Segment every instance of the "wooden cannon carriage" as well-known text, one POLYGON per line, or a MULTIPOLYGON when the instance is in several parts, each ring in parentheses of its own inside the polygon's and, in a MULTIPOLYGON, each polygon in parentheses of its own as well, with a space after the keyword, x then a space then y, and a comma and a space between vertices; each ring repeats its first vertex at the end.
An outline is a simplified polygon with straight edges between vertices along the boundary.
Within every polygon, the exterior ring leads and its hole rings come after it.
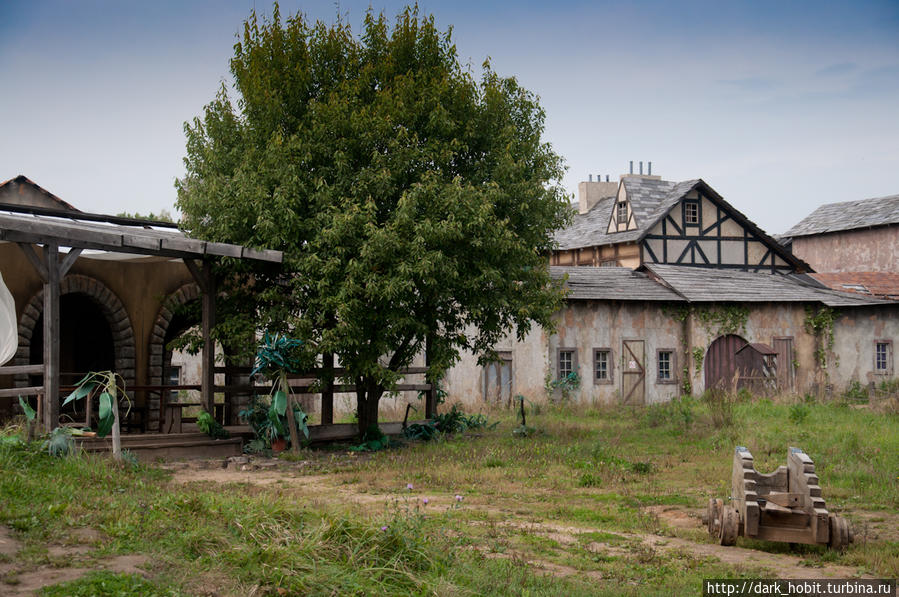
POLYGON ((771 474, 762 474, 755 470, 751 453, 743 446, 735 449, 733 467, 731 504, 725 505, 721 499, 710 499, 706 516, 710 535, 718 539, 722 545, 734 545, 738 535, 762 540, 794 543, 827 545, 834 549, 842 549, 855 540, 847 519, 827 512, 812 459, 799 448, 789 448, 786 466, 780 466, 771 474))

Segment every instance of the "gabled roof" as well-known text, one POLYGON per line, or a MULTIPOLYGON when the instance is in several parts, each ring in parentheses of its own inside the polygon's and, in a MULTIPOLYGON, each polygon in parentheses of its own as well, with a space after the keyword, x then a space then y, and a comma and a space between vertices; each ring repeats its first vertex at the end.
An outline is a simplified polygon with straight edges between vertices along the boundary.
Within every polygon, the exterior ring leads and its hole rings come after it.
POLYGON ((567 274, 568 278, 566 284, 568 291, 567 298, 573 300, 591 300, 658 301, 683 301, 683 298, 667 288, 649 278, 646 274, 624 267, 572 267, 550 266, 550 274, 553 279, 560 280, 567 274))
POLYGON ((794 237, 893 224, 899 223, 899 195, 891 195, 883 197, 827 204, 821 206, 789 230, 783 236, 794 237))
POLYGON ((701 178, 677 182, 626 176, 622 180, 637 225, 636 229, 623 232, 607 232, 615 197, 601 199, 587 214, 576 214, 571 225, 556 232, 554 237, 560 250, 569 250, 597 246, 642 241, 654 226, 661 220, 690 192, 697 189, 723 207, 733 219, 766 243, 780 257, 795 267, 810 272, 812 267, 792 254, 742 213, 731 205, 701 178))
POLYGON ((655 264, 646 264, 642 267, 690 303, 727 302, 817 302, 832 307, 846 307, 898 303, 826 289, 808 282, 802 276, 723 269, 655 264))
POLYGON ((26 189, 30 187, 33 192, 38 195, 44 197, 47 202, 55 209, 78 212, 79 210, 73 206, 29 179, 23 175, 19 175, 0 184, 0 202, 13 203, 28 205, 24 197, 26 189))

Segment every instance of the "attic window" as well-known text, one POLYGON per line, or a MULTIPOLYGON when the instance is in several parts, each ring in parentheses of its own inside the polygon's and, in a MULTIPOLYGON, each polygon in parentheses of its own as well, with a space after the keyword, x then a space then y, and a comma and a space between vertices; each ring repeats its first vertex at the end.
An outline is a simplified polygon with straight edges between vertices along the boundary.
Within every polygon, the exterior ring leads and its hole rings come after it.
POLYGON ((617 205, 617 224, 627 224, 627 206, 626 202, 619 202, 617 205))
POLYGON ((698 201, 684 201, 684 225, 699 225, 699 205, 698 201))

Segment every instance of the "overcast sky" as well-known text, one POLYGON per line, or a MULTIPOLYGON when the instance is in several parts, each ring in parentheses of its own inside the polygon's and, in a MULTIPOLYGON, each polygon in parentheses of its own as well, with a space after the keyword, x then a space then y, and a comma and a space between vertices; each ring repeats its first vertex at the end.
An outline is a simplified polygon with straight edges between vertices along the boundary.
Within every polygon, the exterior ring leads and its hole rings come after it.
MULTIPOLYGON (((613 180, 626 171, 629 161, 653 161, 653 172, 668 180, 702 178, 770 234, 783 232, 821 204, 899 193, 899 4, 896 0, 831 2, 752 1, 547 2, 462 0, 453 2, 420 1, 422 12, 433 12, 441 29, 451 25, 460 56, 477 71, 488 55, 497 73, 513 76, 539 96, 547 114, 546 137, 570 167, 563 181, 572 194, 588 174, 610 175, 613 180)), ((0 132, 0 181, 23 174, 82 210, 108 213, 174 210, 174 179, 183 174, 184 122, 200 114, 222 82, 230 81, 228 66, 237 32, 253 8, 270 14, 271 4, 260 1, 1 0, 0 5, 0 132)), ((358 31, 368 4, 392 17, 404 3, 383 1, 300 2, 282 1, 282 16, 302 10, 308 17, 333 22, 338 9, 358 31)))

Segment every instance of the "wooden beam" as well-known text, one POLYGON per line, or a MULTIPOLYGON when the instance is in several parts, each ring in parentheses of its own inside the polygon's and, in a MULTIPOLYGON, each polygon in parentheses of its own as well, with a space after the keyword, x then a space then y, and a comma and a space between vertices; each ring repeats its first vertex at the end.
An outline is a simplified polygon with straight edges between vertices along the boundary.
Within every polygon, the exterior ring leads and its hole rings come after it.
POLYGON ((205 280, 205 289, 202 296, 202 327, 203 341, 201 379, 202 388, 201 393, 205 410, 213 414, 215 375, 215 343, 212 337, 212 332, 216 324, 215 303, 216 285, 214 275, 210 266, 206 265, 202 270, 205 280))
POLYGON ((437 405, 436 384, 430 373, 430 368, 432 357, 432 338, 428 336, 425 342, 425 361, 429 371, 426 375, 426 381, 429 385, 425 395, 425 415, 427 419, 431 419, 435 417, 437 413, 437 405))
POLYGON ((60 271, 59 275, 61 280, 66 275, 84 249, 79 248, 71 248, 62 261, 60 265, 60 271))
POLYGON ((205 293, 208 292, 207 285, 207 276, 201 263, 199 263, 191 259, 184 259, 185 265, 190 272, 201 291, 205 293))
POLYGON ((0 375, 38 374, 42 374, 44 369, 43 364, 38 364, 34 365, 6 366, 0 367, 0 375))
POLYGON ((33 386, 31 387, 14 388, 4 389, 0 389, 0 398, 23 396, 31 396, 43 393, 43 386, 33 386))
POLYGON ((17 245, 34 268, 40 277, 42 282, 47 283, 49 276, 45 265, 40 257, 36 253, 30 244, 18 242, 17 245))
POLYGON ((44 429, 48 432, 57 426, 59 422, 60 397, 59 392, 59 375, 60 303, 60 285, 59 246, 51 243, 44 248, 46 266, 48 277, 44 287, 43 298, 44 302, 43 317, 43 350, 44 378, 43 385, 45 389, 44 400, 44 429))
POLYGON ((321 421, 323 425, 329 425, 333 423, 334 376, 334 354, 327 353, 322 356, 323 382, 324 383, 321 395, 321 421))

